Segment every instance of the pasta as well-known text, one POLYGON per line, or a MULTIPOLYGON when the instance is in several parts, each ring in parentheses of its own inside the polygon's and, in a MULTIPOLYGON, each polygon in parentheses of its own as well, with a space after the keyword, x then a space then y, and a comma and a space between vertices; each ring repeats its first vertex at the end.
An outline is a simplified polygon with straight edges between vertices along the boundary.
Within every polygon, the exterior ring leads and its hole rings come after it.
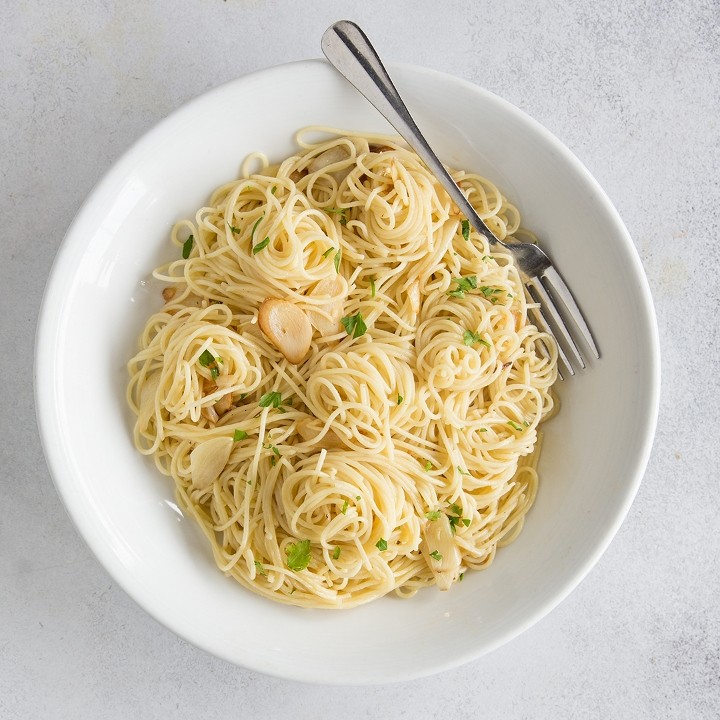
MULTIPOLYGON (((397 139, 310 127, 297 133, 298 152, 275 166, 259 153, 246 159, 240 179, 219 187, 193 220, 178 221, 171 234, 180 257, 153 272, 165 284, 163 307, 149 318, 129 368, 128 402, 136 415, 134 442, 175 484, 179 504, 202 528, 220 570, 264 597, 299 606, 347 609, 393 592, 407 598, 428 584, 447 589, 468 570, 488 567, 498 548, 516 538, 537 491, 538 426, 553 411, 557 353, 553 340, 533 326, 521 280, 509 254, 496 251, 469 224, 416 155, 397 139)), ((501 240, 521 235, 519 214, 491 182, 475 174, 453 170, 453 176, 485 222, 501 240)))

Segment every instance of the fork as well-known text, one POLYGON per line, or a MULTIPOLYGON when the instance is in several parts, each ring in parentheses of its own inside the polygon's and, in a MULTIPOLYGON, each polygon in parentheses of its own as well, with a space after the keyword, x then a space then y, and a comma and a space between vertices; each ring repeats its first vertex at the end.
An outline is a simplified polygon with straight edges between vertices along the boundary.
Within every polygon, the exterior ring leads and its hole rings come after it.
POLYGON ((474 228, 486 237, 492 246, 499 246, 513 256, 529 295, 536 305, 534 315, 539 328, 555 338, 560 359, 570 376, 574 375, 576 368, 586 369, 586 357, 579 347, 583 342, 598 360, 600 353, 587 323, 570 290, 549 258, 536 244, 518 242, 506 243, 497 238, 478 215, 454 180, 435 154, 419 130, 374 48, 359 26, 349 21, 338 21, 323 33, 321 45, 326 58, 391 124, 426 164, 474 228), (564 320, 569 317, 571 325, 564 320))

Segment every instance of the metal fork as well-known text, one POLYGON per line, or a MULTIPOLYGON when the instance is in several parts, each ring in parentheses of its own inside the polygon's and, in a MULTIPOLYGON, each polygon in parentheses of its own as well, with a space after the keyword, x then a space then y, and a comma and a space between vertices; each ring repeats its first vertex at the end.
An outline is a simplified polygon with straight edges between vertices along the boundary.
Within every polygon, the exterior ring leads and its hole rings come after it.
POLYGON ((354 22, 338 21, 325 31, 322 40, 322 50, 331 64, 386 118, 426 164, 475 229, 486 237, 491 245, 499 246, 513 256, 531 299, 540 306, 535 310, 536 325, 556 338, 560 360, 570 375, 575 375, 575 367, 586 368, 586 360, 579 346, 583 341, 598 360, 600 354, 591 332, 570 290, 549 258, 538 246, 528 243, 505 243, 498 239, 477 214, 461 190, 437 157, 417 127, 378 55, 365 34, 354 22), (571 318, 572 326, 567 324, 563 316, 571 318))

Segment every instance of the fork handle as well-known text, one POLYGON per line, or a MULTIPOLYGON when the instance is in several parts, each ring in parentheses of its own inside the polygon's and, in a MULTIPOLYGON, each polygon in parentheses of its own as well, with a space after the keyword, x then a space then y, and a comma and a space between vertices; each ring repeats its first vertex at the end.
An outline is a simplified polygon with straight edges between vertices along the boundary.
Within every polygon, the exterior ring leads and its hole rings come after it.
POLYGON ((483 222, 422 135, 373 46, 359 26, 352 22, 344 20, 335 23, 324 32, 321 44, 324 53, 328 60, 391 124, 425 163, 475 229, 486 237, 490 243, 504 245, 483 222))

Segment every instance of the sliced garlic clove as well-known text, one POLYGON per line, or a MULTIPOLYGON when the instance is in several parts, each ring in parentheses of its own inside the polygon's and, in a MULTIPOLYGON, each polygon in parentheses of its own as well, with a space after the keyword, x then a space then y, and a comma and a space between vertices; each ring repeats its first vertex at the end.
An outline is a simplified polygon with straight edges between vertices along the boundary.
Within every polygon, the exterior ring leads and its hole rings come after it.
POLYGON ((220 475, 227 463, 234 443, 232 439, 227 437, 209 439, 201 443, 194 448, 190 456, 191 484, 197 489, 202 490, 207 489, 220 475))
MULTIPOLYGON (((318 418, 306 417, 298 421, 296 428, 299 435, 306 442, 313 440, 320 434, 324 425, 318 418)), ((318 447, 326 449, 344 449, 343 443, 333 430, 329 430, 319 442, 318 447)))
POLYGON ((415 280, 407 289, 407 295, 410 302, 410 307, 412 312, 416 314, 420 311, 420 285, 419 280, 415 280))
POLYGON ((461 556, 453 536, 447 517, 443 514, 438 520, 426 520, 422 528, 423 542, 422 553, 435 578, 436 583, 441 590, 447 590, 457 578, 461 567, 461 556))
POLYGON ((160 372, 154 372, 144 380, 140 394, 139 403, 138 421, 142 425, 146 425, 155 412, 157 391, 160 383, 160 372))
POLYGON ((293 303, 275 298, 268 298, 259 306, 258 317, 258 326, 270 341, 285 357, 289 362, 296 364, 301 363, 309 350, 312 338, 312 327, 306 313, 293 303))
POLYGON ((340 331, 340 320, 343 315, 346 291, 346 285, 344 280, 341 276, 336 274, 319 282, 309 295, 313 297, 320 296, 329 296, 330 300, 326 303, 321 305, 314 305, 305 311, 311 323, 318 331, 321 337, 333 335, 340 331))
POLYGON ((213 407, 218 416, 222 416, 232 408, 232 397, 231 393, 227 393, 219 400, 215 403, 213 407))
POLYGON ((308 170, 311 174, 319 171, 330 165, 347 160, 350 156, 349 150, 342 146, 333 146, 316 157, 309 163, 308 170))
POLYGON ((214 407, 206 405, 202 407, 201 412, 201 416, 208 420, 213 426, 218 422, 219 416, 214 407))

